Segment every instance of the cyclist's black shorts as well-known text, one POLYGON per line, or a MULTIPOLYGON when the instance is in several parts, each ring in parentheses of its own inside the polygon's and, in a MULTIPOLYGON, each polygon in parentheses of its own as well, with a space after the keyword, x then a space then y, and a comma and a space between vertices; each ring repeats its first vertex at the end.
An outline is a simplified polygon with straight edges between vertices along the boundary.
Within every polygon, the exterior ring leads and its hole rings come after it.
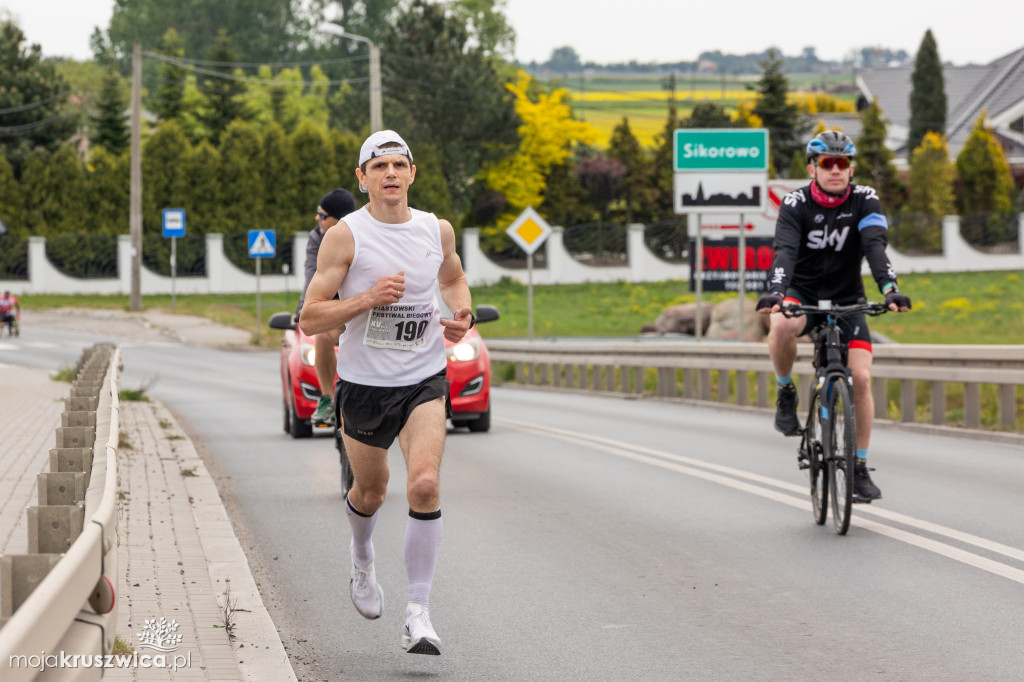
POLYGON ((342 416, 345 434, 361 443, 385 449, 389 448, 407 421, 413 409, 419 405, 438 398, 444 398, 447 404, 451 384, 446 378, 446 369, 415 385, 394 387, 367 386, 339 380, 336 387, 335 404, 342 416))
MULTIPOLYGON (((871 336, 867 323, 866 317, 862 312, 839 319, 837 325, 840 330, 842 338, 848 342, 848 347, 862 349, 872 352, 871 336)), ((785 298, 786 302, 808 305, 817 305, 818 301, 817 297, 795 288, 791 287, 787 290, 785 298)), ((824 321, 826 315, 822 313, 804 315, 805 323, 800 335, 808 334, 814 326, 824 321)))

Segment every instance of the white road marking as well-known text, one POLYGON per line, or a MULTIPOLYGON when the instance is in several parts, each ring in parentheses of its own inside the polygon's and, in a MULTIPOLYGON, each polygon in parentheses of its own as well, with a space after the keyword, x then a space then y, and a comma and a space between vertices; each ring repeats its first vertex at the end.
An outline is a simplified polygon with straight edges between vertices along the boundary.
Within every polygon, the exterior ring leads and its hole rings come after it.
MULTIPOLYGON (((706 480, 802 509, 808 508, 807 487, 793 484, 728 466, 719 465, 668 452, 584 433, 505 418, 494 418, 497 422, 518 430, 557 438, 569 442, 586 441, 600 451, 706 480), (762 486, 769 486, 787 491, 786 493, 762 486), (795 497, 789 493, 798 493, 802 497, 795 497)), ((856 526, 1024 584, 1024 571, 1011 566, 918 534, 868 519, 859 518, 856 526)), ((895 512, 858 505, 857 516, 867 514, 942 536, 1019 561, 1024 561, 1024 550, 895 512)))

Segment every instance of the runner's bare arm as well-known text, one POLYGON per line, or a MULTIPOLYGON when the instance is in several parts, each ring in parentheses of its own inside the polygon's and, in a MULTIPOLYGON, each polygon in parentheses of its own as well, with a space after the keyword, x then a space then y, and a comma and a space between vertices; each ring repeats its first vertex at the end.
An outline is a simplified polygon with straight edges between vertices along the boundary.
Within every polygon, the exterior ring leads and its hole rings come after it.
POLYGON ((345 324, 361 313, 375 307, 396 303, 403 295, 405 288, 403 271, 383 277, 369 290, 348 298, 335 300, 351 264, 354 248, 354 242, 349 228, 342 220, 325 234, 317 257, 317 269, 307 288, 299 323, 300 329, 309 336, 343 328, 345 324))
POLYGON ((441 237, 443 253, 443 260, 438 272, 438 283, 442 298, 449 309, 453 312, 454 316, 452 320, 442 319, 441 323, 445 328, 444 334, 449 341, 459 342, 468 330, 471 320, 472 305, 469 287, 456 247, 454 229, 447 220, 440 220, 441 237))

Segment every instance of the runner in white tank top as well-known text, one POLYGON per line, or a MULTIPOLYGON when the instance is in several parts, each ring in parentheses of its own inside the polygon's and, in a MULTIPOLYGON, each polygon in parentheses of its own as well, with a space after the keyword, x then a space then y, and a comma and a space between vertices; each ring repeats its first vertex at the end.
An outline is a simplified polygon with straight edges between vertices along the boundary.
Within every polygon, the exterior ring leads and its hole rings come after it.
POLYGON ((383 591, 376 580, 372 536, 388 484, 387 449, 398 436, 406 462, 409 511, 404 542, 409 594, 401 645, 407 652, 440 655, 440 641, 429 619, 429 597, 442 534, 439 488, 439 475, 446 431, 445 401, 450 387, 444 377, 446 362, 442 336, 457 343, 474 323, 470 293, 455 246, 455 234, 450 222, 408 207, 408 189, 417 175, 409 148, 397 133, 385 130, 371 135, 362 145, 356 177, 370 201, 365 208, 347 216, 325 235, 318 254, 317 270, 308 287, 299 323, 305 333, 314 334, 345 328, 340 347, 337 397, 344 423, 343 438, 355 479, 345 505, 351 531, 350 595, 358 612, 368 619, 379 618, 383 609, 383 591), (440 320, 435 287, 455 318, 440 320))

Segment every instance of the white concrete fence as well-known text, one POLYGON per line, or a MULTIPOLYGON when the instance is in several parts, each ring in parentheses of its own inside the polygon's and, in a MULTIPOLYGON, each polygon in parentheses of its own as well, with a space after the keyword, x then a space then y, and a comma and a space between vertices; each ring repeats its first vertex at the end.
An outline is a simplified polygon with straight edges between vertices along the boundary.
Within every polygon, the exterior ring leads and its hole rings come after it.
MULTIPOLYGON (((651 252, 644 242, 644 224, 630 224, 627 235, 628 264, 623 266, 590 266, 579 262, 563 245, 563 228, 555 227, 544 247, 546 251, 546 267, 534 269, 533 280, 537 285, 619 281, 644 282, 676 280, 687 281, 690 276, 689 264, 668 263, 651 252)), ((0 280, 0 288, 19 294, 130 294, 132 249, 129 235, 118 235, 118 278, 75 278, 60 272, 46 257, 45 238, 29 237, 27 280, 0 280)), ((1018 251, 1010 254, 985 254, 970 246, 961 236, 959 216, 945 216, 942 225, 942 255, 908 256, 890 248, 890 258, 898 273, 1024 270, 1024 217, 1023 213, 1018 219, 1018 251)), ((257 288, 257 278, 234 265, 224 254, 223 235, 209 234, 205 235, 206 256, 206 275, 202 277, 176 277, 173 290, 182 294, 253 293, 257 288)), ((462 261, 471 286, 492 284, 507 276, 524 282, 526 270, 503 267, 488 258, 480 248, 479 228, 467 228, 463 230, 462 261)), ((296 291, 302 287, 307 233, 299 233, 294 238, 290 275, 266 274, 260 276, 259 289, 266 292, 296 291)), ((143 295, 172 293, 172 279, 142 268, 141 291, 143 295)))

